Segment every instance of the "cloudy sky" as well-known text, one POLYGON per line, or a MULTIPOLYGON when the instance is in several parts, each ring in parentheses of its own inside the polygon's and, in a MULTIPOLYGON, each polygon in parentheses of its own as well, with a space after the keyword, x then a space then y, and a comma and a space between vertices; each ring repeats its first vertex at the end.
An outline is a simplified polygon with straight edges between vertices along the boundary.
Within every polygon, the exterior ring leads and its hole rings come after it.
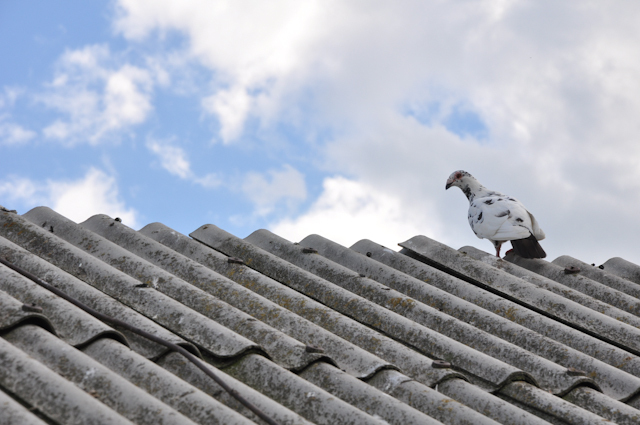
POLYGON ((72 1, 21 0, 0 2, 0 205, 23 212, 43 204, 80 223, 97 212, 119 217, 135 230, 156 220, 186 234, 209 222, 241 237, 265 227, 294 242, 314 232, 348 246, 365 237, 390 247, 420 233, 457 248, 470 244, 491 253, 493 245, 474 236, 466 220, 468 201, 457 188, 445 192, 445 181, 452 171, 466 169, 488 187, 519 198, 537 218, 548 237, 542 244, 551 260, 565 253, 597 265, 616 255, 640 264, 640 2, 468 0, 446 1, 242 1, 168 0, 72 1))

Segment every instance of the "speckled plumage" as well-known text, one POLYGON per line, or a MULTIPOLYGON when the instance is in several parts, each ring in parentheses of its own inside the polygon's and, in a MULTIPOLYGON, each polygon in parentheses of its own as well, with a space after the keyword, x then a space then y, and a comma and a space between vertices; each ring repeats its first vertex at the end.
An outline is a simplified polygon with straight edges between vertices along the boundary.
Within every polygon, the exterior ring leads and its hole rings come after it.
POLYGON ((472 175, 465 171, 460 170, 452 173, 447 181, 446 189, 452 186, 456 186, 460 188, 468 199, 470 204, 468 215, 469 224, 478 238, 485 238, 491 241, 496 249, 496 255, 499 256, 501 244, 505 241, 511 241, 516 254, 526 258, 544 258, 546 254, 538 242, 546 237, 534 216, 517 200, 498 192, 489 190, 480 184, 472 175))

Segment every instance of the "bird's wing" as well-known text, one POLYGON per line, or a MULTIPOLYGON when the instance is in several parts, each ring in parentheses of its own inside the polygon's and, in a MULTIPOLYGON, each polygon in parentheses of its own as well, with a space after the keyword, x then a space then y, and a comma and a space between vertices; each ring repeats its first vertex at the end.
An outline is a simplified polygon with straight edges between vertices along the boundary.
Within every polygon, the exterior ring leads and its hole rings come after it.
POLYGON ((528 211, 524 208, 520 202, 512 198, 503 196, 486 196, 488 197, 476 198, 470 205, 468 219, 473 231, 478 237, 496 241, 502 241, 520 239, 529 237, 532 233, 532 220, 528 211))
POLYGON ((546 236, 544 232, 540 227, 537 221, 534 216, 530 213, 528 213, 532 223, 532 232, 535 237, 538 241, 543 240, 546 236))

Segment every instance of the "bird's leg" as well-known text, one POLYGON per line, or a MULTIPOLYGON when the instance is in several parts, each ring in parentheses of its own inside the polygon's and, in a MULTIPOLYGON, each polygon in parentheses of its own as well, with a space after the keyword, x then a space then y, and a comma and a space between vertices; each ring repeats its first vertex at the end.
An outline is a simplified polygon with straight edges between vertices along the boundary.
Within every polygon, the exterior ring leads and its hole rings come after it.
POLYGON ((500 257, 500 253, 502 242, 498 241, 494 241, 494 245, 496 249, 496 255, 499 259, 500 257))

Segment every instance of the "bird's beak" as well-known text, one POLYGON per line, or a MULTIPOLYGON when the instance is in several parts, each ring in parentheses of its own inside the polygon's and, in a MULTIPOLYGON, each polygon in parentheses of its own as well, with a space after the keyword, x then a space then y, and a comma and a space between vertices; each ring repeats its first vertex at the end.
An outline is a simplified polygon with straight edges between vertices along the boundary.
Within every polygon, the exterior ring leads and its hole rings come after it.
POLYGON ((445 188, 445 190, 447 190, 451 187, 453 182, 447 181, 445 188))

